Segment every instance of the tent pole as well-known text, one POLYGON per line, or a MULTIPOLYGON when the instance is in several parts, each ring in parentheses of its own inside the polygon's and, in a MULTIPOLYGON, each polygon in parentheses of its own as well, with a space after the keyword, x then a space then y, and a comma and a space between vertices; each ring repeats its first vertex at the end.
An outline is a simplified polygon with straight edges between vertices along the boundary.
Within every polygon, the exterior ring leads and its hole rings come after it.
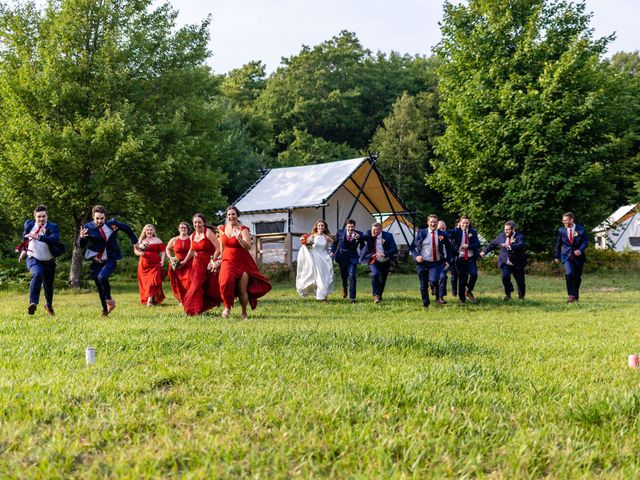
MULTIPOLYGON (((370 154, 369 159, 370 163, 371 161, 370 167, 365 177, 364 181, 362 185, 359 189, 358 193, 355 198, 354 202, 346 217, 342 228, 346 228, 346 222, 351 216, 358 202, 360 195, 362 194, 367 181, 374 167, 375 161, 375 157, 374 159, 370 154)), ((357 185, 355 181, 353 182, 357 185)))
MULTIPOLYGON (((398 216, 398 215, 394 208, 388 193, 387 190, 385 183, 384 183, 381 178, 380 184, 381 183, 383 190, 383 191, 395 218, 399 225, 400 231, 401 232, 404 239, 409 247, 411 244, 408 240, 398 216)), ((376 168, 376 172, 379 176, 379 174, 376 168)))

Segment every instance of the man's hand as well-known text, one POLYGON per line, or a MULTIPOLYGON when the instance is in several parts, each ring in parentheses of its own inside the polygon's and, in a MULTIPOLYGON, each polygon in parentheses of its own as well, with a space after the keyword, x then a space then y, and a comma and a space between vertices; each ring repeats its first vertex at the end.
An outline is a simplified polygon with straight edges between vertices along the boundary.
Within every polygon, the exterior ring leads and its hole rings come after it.
POLYGON ((89 232, 87 228, 81 228, 80 233, 80 238, 84 238, 88 236, 89 234, 89 232))
POLYGON ((573 252, 575 256, 579 256, 581 255, 581 251, 580 250, 576 250, 573 252))
POLYGON ((383 259, 385 257, 384 253, 376 253, 376 258, 379 260, 383 259))
POLYGON ((23 261, 26 256, 26 251, 22 250, 19 256, 18 261, 21 262, 23 261))
POLYGON ((554 259, 554 263, 556 263, 556 264, 560 262, 560 260, 558 259, 554 259))
POLYGON ((483 251, 481 252, 480 253, 480 257, 484 258, 485 256, 485 252, 483 251))
POLYGON ((420 255, 419 254, 416 258, 416 262, 418 263, 422 263, 423 261, 423 257, 420 255))
POLYGON ((466 250, 470 247, 469 246, 468 244, 461 244, 461 247, 460 248, 464 250, 466 250))

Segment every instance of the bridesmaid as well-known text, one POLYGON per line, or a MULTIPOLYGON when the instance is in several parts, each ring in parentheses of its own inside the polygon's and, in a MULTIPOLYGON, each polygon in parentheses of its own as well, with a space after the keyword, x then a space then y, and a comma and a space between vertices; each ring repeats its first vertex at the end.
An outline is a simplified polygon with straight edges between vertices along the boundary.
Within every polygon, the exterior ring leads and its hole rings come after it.
POLYGON ((239 210, 233 205, 227 208, 225 213, 226 223, 218 229, 222 250, 219 279, 222 299, 225 307, 221 315, 225 318, 229 316, 237 292, 241 306, 243 319, 247 317, 247 304, 254 310, 257 305, 257 299, 263 296, 270 291, 272 287, 268 279, 260 273, 256 264, 249 252, 251 244, 250 230, 239 222, 239 210))
POLYGON ((169 267, 168 274, 173 294, 181 305, 189 285, 189 274, 191 266, 191 259, 187 264, 184 260, 191 246, 191 242, 189 234, 190 230, 188 222, 181 222, 178 227, 179 235, 170 239, 166 247, 165 252, 169 261, 169 267))
POLYGON ((138 243, 134 248, 135 255, 139 256, 138 275, 140 294, 140 300, 141 304, 149 306, 160 304, 166 298, 162 288, 162 284, 165 274, 163 266, 165 255, 165 247, 161 239, 157 237, 155 227, 148 223, 143 229, 140 235, 138 243))
POLYGON ((190 237, 191 245, 184 262, 188 262, 193 259, 189 274, 190 278, 188 288, 183 298, 183 307, 186 315, 198 315, 221 304, 219 283, 217 276, 210 262, 220 250, 219 242, 213 229, 206 225, 204 214, 198 213, 192 217, 194 231, 190 237))

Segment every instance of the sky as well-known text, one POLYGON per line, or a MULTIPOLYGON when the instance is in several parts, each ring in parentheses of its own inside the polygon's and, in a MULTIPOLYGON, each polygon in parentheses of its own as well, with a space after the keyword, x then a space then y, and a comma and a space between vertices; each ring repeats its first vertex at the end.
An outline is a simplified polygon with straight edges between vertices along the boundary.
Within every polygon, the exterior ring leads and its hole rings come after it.
MULTIPOLYGON (((297 54, 303 45, 314 46, 346 30, 354 32, 364 47, 374 51, 430 55, 432 47, 438 43, 440 36, 438 23, 442 17, 442 0, 169 0, 179 12, 178 24, 197 23, 211 13, 212 19, 210 48, 213 53, 210 63, 216 73, 225 73, 252 60, 260 60, 267 65, 267 71, 271 72, 279 66, 281 58, 297 54)), ((640 0, 586 0, 587 11, 593 12, 591 25, 595 30, 595 37, 601 37, 616 32, 617 38, 609 47, 609 55, 619 51, 634 51, 640 49, 640 0)))

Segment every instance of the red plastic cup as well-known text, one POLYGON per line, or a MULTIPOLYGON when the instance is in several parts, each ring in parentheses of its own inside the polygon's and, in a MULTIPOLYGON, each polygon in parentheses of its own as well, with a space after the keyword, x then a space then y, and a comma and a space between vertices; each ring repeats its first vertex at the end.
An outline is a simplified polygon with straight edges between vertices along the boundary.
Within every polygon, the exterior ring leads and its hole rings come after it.
POLYGON ((628 364, 629 368, 638 368, 639 366, 639 358, 637 354, 630 354, 628 357, 628 364))

